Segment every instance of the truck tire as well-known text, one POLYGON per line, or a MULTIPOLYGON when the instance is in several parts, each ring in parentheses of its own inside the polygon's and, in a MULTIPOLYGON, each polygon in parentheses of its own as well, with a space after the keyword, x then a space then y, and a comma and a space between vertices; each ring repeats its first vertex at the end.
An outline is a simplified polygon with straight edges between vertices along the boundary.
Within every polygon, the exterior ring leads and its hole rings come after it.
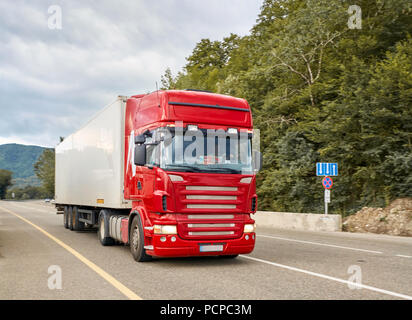
POLYGON ((109 219, 110 215, 108 211, 106 210, 101 210, 99 214, 98 223, 98 232, 97 232, 100 243, 104 246, 109 246, 114 244, 115 243, 114 239, 110 237, 109 228, 109 219))
POLYGON ((73 214, 72 212, 73 226, 73 230, 78 231, 83 230, 85 227, 85 223, 79 221, 79 216, 78 207, 76 206, 74 206, 72 210, 73 214))
POLYGON ((130 230, 129 237, 129 241, 131 253, 135 261, 139 262, 143 262, 152 260, 151 256, 146 254, 146 250, 144 248, 144 235, 141 220, 139 215, 136 215, 133 219, 130 230))
POLYGON ((64 207, 64 211, 63 220, 64 226, 67 230, 69 228, 68 221, 68 208, 69 210, 68 206, 66 206, 64 207))
POLYGON ((70 206, 68 208, 68 228, 71 230, 73 230, 73 208, 74 207, 70 206))

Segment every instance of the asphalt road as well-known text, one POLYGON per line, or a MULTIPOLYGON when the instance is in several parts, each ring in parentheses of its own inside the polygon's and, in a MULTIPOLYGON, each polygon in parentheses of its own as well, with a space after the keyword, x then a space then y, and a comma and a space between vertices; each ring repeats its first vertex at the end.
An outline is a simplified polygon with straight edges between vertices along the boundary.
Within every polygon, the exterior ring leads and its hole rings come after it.
POLYGON ((20 202, 0 201, 0 299, 242 299, 412 299, 412 238, 365 234, 307 232, 267 229, 258 226, 256 249, 249 255, 241 256, 233 260, 214 258, 185 258, 159 259, 146 263, 136 263, 132 258, 127 246, 119 245, 108 247, 100 246, 95 231, 77 232, 63 228, 63 215, 56 215, 54 207, 41 201, 20 202), (50 289, 49 285, 59 272, 62 280, 61 288, 50 289), (359 284, 354 288, 354 282, 359 284))

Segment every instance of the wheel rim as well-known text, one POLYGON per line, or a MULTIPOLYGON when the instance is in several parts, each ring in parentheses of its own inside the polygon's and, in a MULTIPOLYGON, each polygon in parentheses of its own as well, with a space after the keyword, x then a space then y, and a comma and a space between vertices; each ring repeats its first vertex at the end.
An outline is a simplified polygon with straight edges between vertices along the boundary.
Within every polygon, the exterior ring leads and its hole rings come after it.
POLYGON ((137 228, 134 228, 132 236, 132 246, 135 251, 137 250, 139 242, 139 233, 137 228))
POLYGON ((101 219, 100 226, 100 235, 101 239, 104 239, 104 227, 105 227, 104 223, 104 219, 101 219))

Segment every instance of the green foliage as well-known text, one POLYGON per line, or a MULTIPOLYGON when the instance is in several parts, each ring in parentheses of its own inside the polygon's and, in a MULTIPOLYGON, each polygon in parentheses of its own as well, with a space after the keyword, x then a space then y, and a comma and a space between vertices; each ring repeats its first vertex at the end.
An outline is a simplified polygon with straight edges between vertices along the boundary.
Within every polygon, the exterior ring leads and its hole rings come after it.
MULTIPOLYGON (((24 182, 25 179, 31 179, 32 181, 35 176, 33 165, 41 154, 45 148, 37 146, 30 146, 15 144, 5 144, 0 146, 0 169, 10 170, 13 174, 13 179, 19 179, 19 182, 24 182)), ((38 185, 38 181, 36 180, 36 181, 38 185)))
POLYGON ((171 89, 175 89, 175 84, 174 84, 176 80, 174 79, 170 68, 167 68, 164 75, 161 78, 161 85, 162 85, 160 89, 162 90, 171 89))
POLYGON ((54 197, 55 185, 55 151, 52 149, 45 149, 38 159, 34 166, 34 170, 38 178, 42 181, 42 185, 45 192, 48 197, 54 197))
POLYGON ((8 189, 6 197, 6 199, 22 200, 37 199, 42 199, 48 197, 48 196, 42 187, 36 186, 26 186, 22 188, 15 187, 8 189), (14 198, 13 196, 14 193, 14 198))
MULTIPOLYGON (((36 146, 30 146, 15 144, 0 145, 0 168, 8 170, 12 173, 12 181, 13 188, 6 191, 2 194, 0 189, 0 196, 6 196, 9 200, 13 191, 15 194, 15 199, 35 199, 47 197, 54 197, 54 150, 36 146), (35 166, 37 168, 35 174, 35 166), (40 186, 42 182, 42 188, 40 186)), ((0 176, 0 186, 1 184, 1 174, 0 176)), ((5 171, 0 169, 0 172, 5 171)))
POLYGON ((161 79, 164 89, 198 88, 245 98, 252 107, 255 127, 261 129, 261 148, 264 154, 264 166, 257 179, 260 209, 306 212, 322 212, 323 194, 320 178, 315 177, 315 162, 339 162, 339 177, 335 177, 330 206, 331 212, 346 215, 363 206, 385 205, 396 197, 412 197, 412 41, 410 35, 412 28, 412 2, 408 0, 361 0, 356 3, 362 10, 362 29, 349 29, 347 23, 349 16, 347 11, 352 2, 336 0, 265 0, 255 25, 248 36, 240 37, 232 34, 221 41, 201 40, 188 58, 185 68, 174 77, 169 68, 161 79))
POLYGON ((12 176, 12 172, 5 170, 0 169, 0 199, 4 199, 6 194, 7 189, 11 184, 12 176))
POLYGON ((12 181, 13 187, 23 188, 26 186, 41 186, 41 182, 38 178, 36 175, 26 178, 13 178, 12 181))

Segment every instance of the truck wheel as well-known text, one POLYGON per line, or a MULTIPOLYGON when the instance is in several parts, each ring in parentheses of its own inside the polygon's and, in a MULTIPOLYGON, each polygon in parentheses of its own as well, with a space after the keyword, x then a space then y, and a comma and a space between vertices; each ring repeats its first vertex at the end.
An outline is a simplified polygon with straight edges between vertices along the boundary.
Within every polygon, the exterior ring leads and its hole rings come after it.
POLYGON ((69 210, 68 206, 65 206, 64 209, 64 213, 63 218, 64 226, 67 230, 69 228, 68 223, 68 208, 69 210))
POLYGON ((101 210, 99 214, 98 223, 98 236, 100 243, 104 246, 114 245, 114 239, 110 237, 109 228, 109 213, 105 210, 101 210))
POLYGON ((76 206, 74 206, 72 210, 73 214, 72 213, 73 219, 73 230, 78 231, 83 230, 85 226, 85 223, 79 221, 79 216, 78 207, 76 206))
POLYGON ((74 207, 70 206, 68 208, 68 228, 71 230, 73 230, 73 208, 74 207))
POLYGON ((149 261, 153 258, 151 256, 146 254, 146 250, 144 248, 144 235, 140 217, 139 215, 136 215, 133 220, 131 226, 129 237, 130 249, 133 257, 135 261, 142 262, 149 261))

